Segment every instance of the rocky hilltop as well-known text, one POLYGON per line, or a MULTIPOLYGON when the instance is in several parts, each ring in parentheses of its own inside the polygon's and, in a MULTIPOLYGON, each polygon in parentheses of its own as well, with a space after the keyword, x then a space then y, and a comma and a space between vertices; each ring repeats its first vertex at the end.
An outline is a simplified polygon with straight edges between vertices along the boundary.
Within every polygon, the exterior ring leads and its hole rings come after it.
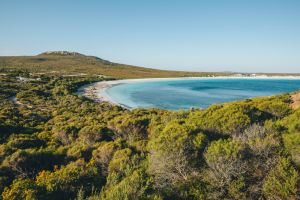
POLYGON ((76 56, 84 56, 84 55, 77 52, 63 51, 47 51, 38 55, 61 55, 76 56))

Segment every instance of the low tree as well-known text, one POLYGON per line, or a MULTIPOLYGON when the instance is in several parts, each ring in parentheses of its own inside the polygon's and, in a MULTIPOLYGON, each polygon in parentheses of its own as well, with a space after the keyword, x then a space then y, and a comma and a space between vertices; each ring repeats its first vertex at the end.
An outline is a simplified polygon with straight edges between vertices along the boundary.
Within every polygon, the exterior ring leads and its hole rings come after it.
POLYGON ((113 157, 115 152, 119 149, 121 148, 121 144, 116 141, 115 142, 111 141, 112 142, 106 142, 102 143, 100 147, 93 151, 92 155, 95 162, 102 170, 102 174, 103 172, 106 176, 108 173, 108 168, 109 164, 113 157))
POLYGON ((211 143, 204 154, 206 162, 209 167, 209 174, 211 179, 211 183, 219 188, 225 189, 232 181, 238 179, 242 177, 246 171, 247 164, 244 159, 245 157, 245 145, 237 140, 219 140, 211 143))
POLYGON ((164 188, 173 185, 182 181, 186 181, 193 176, 197 174, 195 167, 197 164, 197 159, 199 151, 203 148, 206 138, 202 133, 194 134, 190 134, 190 128, 179 122, 174 122, 170 123, 166 126, 158 137, 152 138, 149 143, 150 152, 149 163, 149 173, 154 176, 155 182, 156 187, 160 188, 164 188))
POLYGON ((90 197, 90 199, 113 200, 111 199, 117 200, 132 199, 141 200, 148 199, 152 199, 151 197, 152 195, 150 191, 151 187, 151 179, 147 177, 146 173, 141 170, 137 170, 139 171, 135 171, 129 176, 128 176, 115 184, 111 185, 108 184, 108 186, 104 188, 100 194, 95 197, 90 197))
POLYGON ((102 141, 100 140, 104 137, 103 133, 104 135, 106 131, 106 128, 105 127, 97 126, 84 126, 79 132, 79 137, 78 139, 88 145, 92 145, 96 143, 97 142, 102 141))
POLYGON ((108 123, 108 127, 112 130, 113 130, 115 134, 115 138, 119 137, 123 138, 129 142, 130 143, 131 143, 138 140, 147 138, 147 127, 150 121, 150 120, 147 115, 142 115, 139 113, 133 113, 131 114, 123 115, 115 118, 108 123))

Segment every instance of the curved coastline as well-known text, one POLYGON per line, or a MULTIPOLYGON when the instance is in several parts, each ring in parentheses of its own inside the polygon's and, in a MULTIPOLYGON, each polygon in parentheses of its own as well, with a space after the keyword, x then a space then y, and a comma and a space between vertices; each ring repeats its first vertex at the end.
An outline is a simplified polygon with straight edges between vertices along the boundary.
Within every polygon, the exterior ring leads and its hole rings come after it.
POLYGON ((142 82, 154 82, 158 81, 181 80, 189 80, 222 79, 271 79, 294 80, 300 80, 300 76, 255 76, 251 77, 247 76, 246 77, 234 76, 220 76, 216 77, 189 77, 167 78, 155 78, 133 79, 125 79, 109 81, 102 81, 90 84, 85 85, 79 88, 77 92, 78 95, 81 95, 93 100, 97 102, 108 102, 112 104, 117 105, 129 110, 133 109, 133 108, 119 102, 118 102, 111 98, 107 91, 110 88, 117 85, 124 84, 142 82))
POLYGON ((108 102, 112 104, 120 106, 127 109, 133 109, 130 107, 115 101, 107 94, 106 90, 111 87, 115 85, 122 84, 125 84, 125 82, 123 83, 124 82, 121 83, 121 80, 115 80, 113 81, 102 81, 85 85, 81 86, 77 91, 76 94, 80 96, 85 96, 85 97, 95 101, 98 102, 108 102))

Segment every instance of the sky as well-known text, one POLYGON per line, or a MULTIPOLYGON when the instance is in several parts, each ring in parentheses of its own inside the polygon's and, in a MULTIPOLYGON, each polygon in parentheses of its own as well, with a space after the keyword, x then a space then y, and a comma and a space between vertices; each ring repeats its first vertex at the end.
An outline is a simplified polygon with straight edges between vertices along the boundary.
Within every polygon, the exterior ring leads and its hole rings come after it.
POLYGON ((46 1, 36 0, 0 0, 0 55, 35 55, 45 51, 58 50, 76 51, 88 55, 92 55, 115 62, 147 67, 164 69, 194 71, 221 71, 250 72, 283 72, 300 73, 300 0, 144 0, 51 0, 46 1))

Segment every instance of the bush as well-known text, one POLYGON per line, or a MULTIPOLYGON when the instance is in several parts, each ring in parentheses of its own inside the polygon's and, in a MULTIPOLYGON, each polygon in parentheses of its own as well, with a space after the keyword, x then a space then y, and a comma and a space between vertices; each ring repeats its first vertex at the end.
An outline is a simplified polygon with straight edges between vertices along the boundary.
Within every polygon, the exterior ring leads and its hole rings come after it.
POLYGON ((104 136, 107 131, 105 127, 97 126, 84 126, 79 132, 79 140, 83 142, 88 145, 92 145, 96 143, 97 142, 101 141, 101 140, 104 136))
POLYGON ((96 164, 100 167, 101 167, 103 173, 106 174, 108 173, 108 168, 109 164, 113 157, 115 152, 122 147, 121 146, 119 143, 115 142, 104 142, 106 143, 102 143, 100 147, 93 151, 93 158, 96 164))
POLYGON ((151 187, 151 182, 149 178, 143 171, 134 171, 131 175, 123 179, 123 180, 116 184, 109 186, 102 191, 99 196, 101 200, 109 200, 116 199, 114 200, 133 199, 142 200, 151 195, 152 194, 148 192, 151 187))
POLYGON ((287 130, 291 133, 300 133, 300 109, 299 109, 290 115, 286 117, 280 121, 279 121, 281 125, 282 125, 289 129, 287 130))
POLYGON ((4 193, 3 191, 2 196, 3 200, 18 200, 22 199, 27 200, 34 200, 41 199, 41 193, 43 192, 41 188, 33 181, 29 179, 16 179, 12 184, 10 187, 5 188, 4 193))
POLYGON ((206 137, 201 133, 193 133, 193 130, 189 127, 182 123, 177 121, 168 123, 158 137, 151 137, 149 144, 150 153, 149 160, 149 173, 153 175, 155 180, 155 186, 159 188, 163 188, 182 182, 188 181, 192 176, 196 174, 195 170, 195 166, 198 164, 199 160, 198 161, 199 152, 203 150, 206 143, 206 137))
POLYGON ((285 134, 283 135, 283 139, 285 147, 287 150, 291 155, 293 162, 295 162, 299 167, 300 165, 300 133, 288 133, 290 134, 285 134))
POLYGON ((60 168, 56 168, 53 172, 44 170, 40 172, 36 178, 37 185, 46 189, 48 195, 53 199, 67 199, 74 198, 79 190, 84 186, 84 191, 86 195, 91 194, 94 187, 101 188, 104 183, 104 180, 101 174, 97 168, 91 164, 87 164, 82 160, 78 160, 60 168))
POLYGON ((290 159, 286 158, 280 158, 278 163, 275 169, 271 170, 264 181, 263 190, 266 196, 271 199, 296 199, 297 189, 299 186, 299 182, 300 178, 298 173, 293 166, 290 159))
POLYGON ((45 169, 53 169, 54 165, 62 163, 63 159, 64 159, 63 155, 57 154, 53 152, 49 151, 35 150, 29 149, 27 150, 19 150, 14 153, 10 156, 7 157, 3 162, 3 166, 5 166, 9 167, 20 177, 34 177, 40 170, 45 169))
POLYGON ((24 134, 18 134, 16 135, 14 134, 10 136, 6 145, 10 148, 21 149, 36 148, 40 147, 45 144, 44 141, 43 141, 32 135, 24 134))
POLYGON ((207 149, 204 155, 207 163, 210 168, 211 172, 210 174, 213 179, 211 180, 213 184, 219 187, 223 187, 229 184, 233 180, 240 177, 245 173, 246 165, 245 161, 243 160, 245 157, 245 145, 239 141, 235 140, 219 140, 211 143, 207 149))
POLYGON ((108 123, 108 127, 114 131, 116 137, 121 137, 125 139, 130 143, 142 139, 146 139, 148 135, 147 131, 147 127, 150 121, 150 120, 147 115, 143 116, 138 113, 137 114, 133 113, 134 114, 130 114, 119 116, 112 120, 108 123))
POLYGON ((231 104, 226 104, 222 106, 220 105, 211 106, 211 107, 204 111, 198 111, 192 112, 189 119, 188 118, 189 123, 192 123, 203 130, 214 133, 218 133, 226 135, 233 135, 241 131, 242 131, 252 123, 260 120, 262 113, 256 107, 241 103, 233 103, 231 104))

